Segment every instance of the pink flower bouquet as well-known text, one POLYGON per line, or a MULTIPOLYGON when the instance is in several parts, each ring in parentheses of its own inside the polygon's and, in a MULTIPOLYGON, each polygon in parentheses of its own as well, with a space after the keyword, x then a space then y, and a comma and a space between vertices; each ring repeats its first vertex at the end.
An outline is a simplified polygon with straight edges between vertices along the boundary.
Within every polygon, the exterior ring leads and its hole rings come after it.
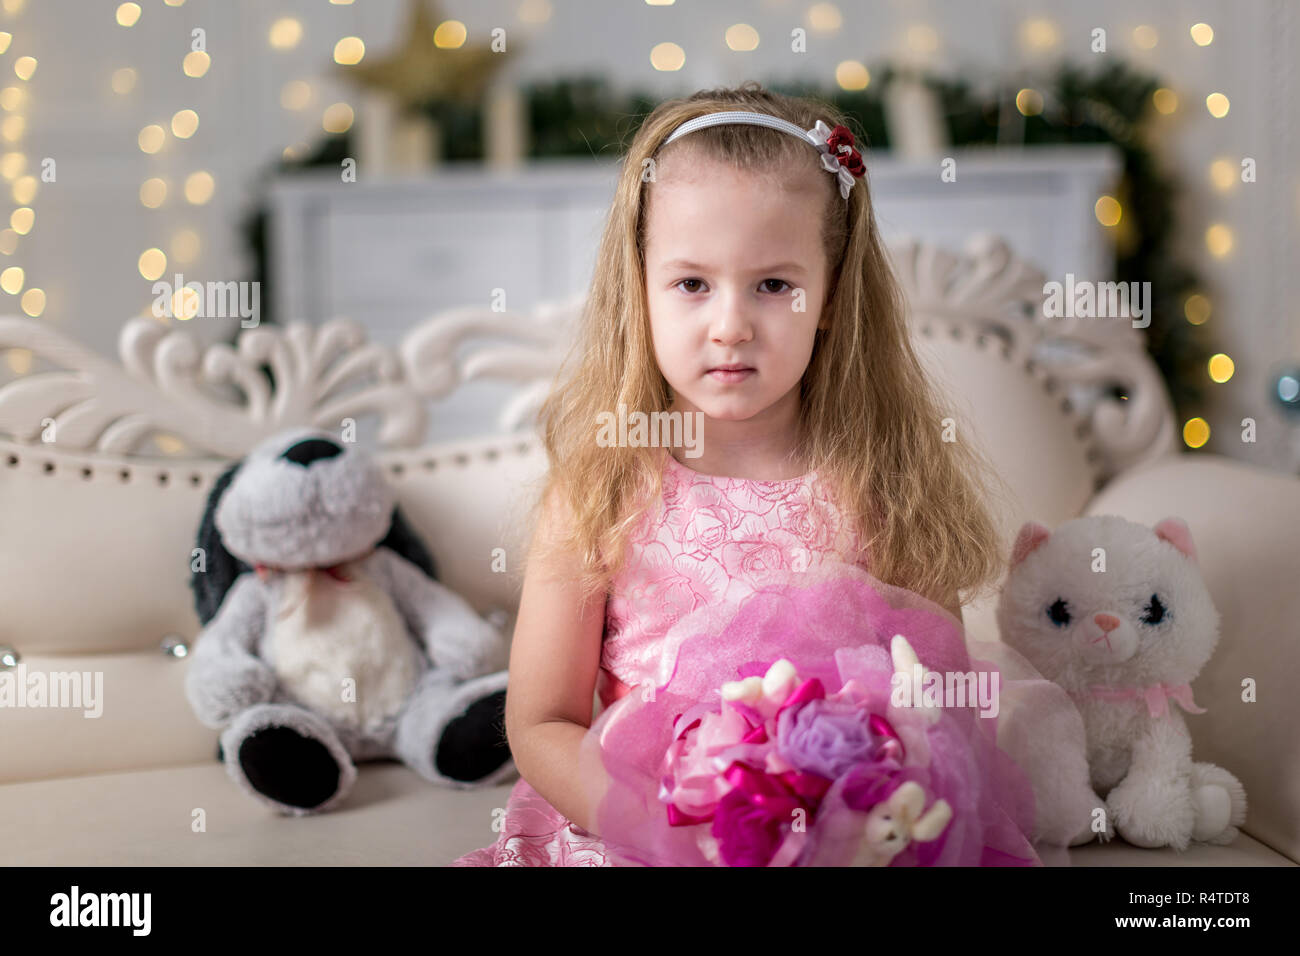
POLYGON ((620 865, 832 866, 855 865, 1039 865, 1029 839, 1034 801, 1026 776, 996 745, 996 717, 980 716, 973 700, 964 706, 914 691, 924 673, 959 673, 997 688, 997 666, 969 658, 960 624, 936 605, 906 590, 889 587, 856 567, 837 566, 767 585, 734 608, 708 607, 683 618, 666 637, 661 679, 619 699, 594 722, 586 747, 598 749, 606 780, 597 805, 597 830, 620 865))
POLYGON ((912 842, 936 840, 951 821, 952 807, 941 798, 924 811, 924 731, 918 728, 915 750, 906 746, 888 717, 852 679, 828 697, 819 679, 801 680, 790 661, 781 658, 762 676, 723 684, 721 709, 705 703, 680 716, 674 725, 676 735, 667 752, 660 794, 671 826, 711 825, 696 832, 708 860, 730 866, 797 865, 815 860, 822 830, 833 810, 861 813, 859 860, 866 865, 886 865, 912 842))

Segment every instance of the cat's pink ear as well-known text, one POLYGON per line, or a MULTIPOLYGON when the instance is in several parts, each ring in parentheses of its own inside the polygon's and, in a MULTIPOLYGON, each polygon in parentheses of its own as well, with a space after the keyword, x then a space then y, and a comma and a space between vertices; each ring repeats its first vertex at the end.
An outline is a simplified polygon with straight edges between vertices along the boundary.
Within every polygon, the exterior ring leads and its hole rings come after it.
POLYGON ((1185 522, 1178 518, 1170 516, 1162 520, 1155 525, 1153 530, 1159 539, 1164 540, 1172 544, 1181 552, 1191 560, 1197 561, 1196 551, 1189 528, 1185 522))
POLYGON ((1020 530, 1013 547, 1009 566, 1013 568, 1020 563, 1041 544, 1049 538, 1051 533, 1049 529, 1036 522, 1031 521, 1025 523, 1020 530))

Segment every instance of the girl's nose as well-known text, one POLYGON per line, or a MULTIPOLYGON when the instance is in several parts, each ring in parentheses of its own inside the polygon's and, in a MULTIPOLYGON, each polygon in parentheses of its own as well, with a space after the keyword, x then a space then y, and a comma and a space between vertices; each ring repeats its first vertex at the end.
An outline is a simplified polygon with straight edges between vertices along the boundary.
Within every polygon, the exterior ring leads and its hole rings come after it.
POLYGON ((752 326, 746 315, 747 306, 740 294, 733 293, 720 295, 716 303, 716 311, 711 320, 710 332, 711 338, 715 343, 726 346, 749 340, 752 336, 752 326))

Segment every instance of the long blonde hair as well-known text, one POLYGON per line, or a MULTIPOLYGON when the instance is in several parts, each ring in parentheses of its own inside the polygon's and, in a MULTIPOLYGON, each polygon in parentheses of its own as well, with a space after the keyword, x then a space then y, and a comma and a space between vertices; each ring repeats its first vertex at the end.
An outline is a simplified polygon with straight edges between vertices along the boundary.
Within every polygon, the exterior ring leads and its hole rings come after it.
POLYGON ((581 317, 580 332, 538 416, 550 468, 532 517, 554 495, 568 511, 553 543, 581 557, 583 598, 607 594, 611 579, 624 566, 629 538, 660 491, 664 449, 657 447, 603 447, 596 442, 597 414, 618 408, 649 413, 668 410, 672 391, 654 359, 645 287, 645 170, 649 160, 691 149, 738 169, 760 173, 792 168, 826 183, 823 241, 831 277, 822 315, 830 327, 819 331, 800 388, 800 435, 795 455, 826 482, 842 512, 858 528, 863 550, 845 560, 864 561, 874 576, 942 603, 953 593, 979 590, 1000 578, 1004 546, 987 509, 978 476, 993 474, 984 457, 967 443, 942 441, 943 412, 909 340, 905 299, 876 228, 867 176, 857 180, 845 203, 834 177, 823 171, 817 153, 786 133, 754 125, 731 124, 700 129, 660 149, 663 140, 683 121, 722 109, 767 112, 810 130, 817 121, 852 128, 860 145, 865 141, 846 116, 828 104, 772 93, 752 80, 734 89, 709 90, 659 104, 642 122, 625 155, 581 317))

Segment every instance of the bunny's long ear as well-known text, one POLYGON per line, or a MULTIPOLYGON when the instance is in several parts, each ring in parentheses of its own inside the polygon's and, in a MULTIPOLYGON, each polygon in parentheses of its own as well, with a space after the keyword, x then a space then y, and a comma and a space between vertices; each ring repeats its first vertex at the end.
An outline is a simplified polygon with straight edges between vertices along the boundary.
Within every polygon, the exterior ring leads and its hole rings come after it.
POLYGON ((193 561, 190 585, 194 593, 196 613, 202 625, 206 626, 217 613, 226 594, 239 575, 252 570, 248 565, 230 553, 225 547, 215 523, 215 514, 221 498, 241 464, 242 459, 233 464, 218 477, 209 495, 199 528, 196 545, 201 551, 198 566, 193 561))
POLYGON ((930 810, 917 820, 913 827, 912 833, 913 839, 923 842, 929 842, 938 838, 951 820, 953 813, 951 806, 943 799, 939 799, 932 806, 930 810))

